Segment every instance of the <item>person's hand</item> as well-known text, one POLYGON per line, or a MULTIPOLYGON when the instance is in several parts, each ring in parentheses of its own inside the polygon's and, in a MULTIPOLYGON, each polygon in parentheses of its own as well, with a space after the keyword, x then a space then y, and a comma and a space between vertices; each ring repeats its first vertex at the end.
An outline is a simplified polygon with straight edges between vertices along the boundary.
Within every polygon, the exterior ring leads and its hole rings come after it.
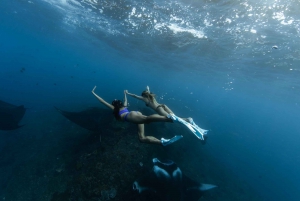
POLYGON ((92 93, 96 93, 94 91, 96 88, 96 86, 95 86, 92 91, 92 93))

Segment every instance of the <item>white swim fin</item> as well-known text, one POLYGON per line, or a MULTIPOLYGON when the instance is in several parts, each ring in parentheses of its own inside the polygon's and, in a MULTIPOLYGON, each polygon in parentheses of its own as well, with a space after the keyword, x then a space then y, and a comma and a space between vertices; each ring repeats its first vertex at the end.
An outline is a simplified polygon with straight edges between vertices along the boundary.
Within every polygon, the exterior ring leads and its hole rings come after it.
POLYGON ((190 132, 191 130, 193 134, 199 139, 204 140, 204 135, 206 135, 208 131, 208 130, 203 129, 199 127, 199 126, 195 124, 193 120, 192 119, 192 124, 184 120, 179 117, 178 117, 174 114, 169 114, 168 117, 172 119, 174 121, 175 121, 179 122, 183 124, 188 128, 189 128, 190 132))
POLYGON ((181 135, 175 135, 177 136, 172 137, 174 138, 168 139, 161 138, 161 142, 163 146, 166 146, 175 142, 181 139, 182 138, 184 137, 181 135))

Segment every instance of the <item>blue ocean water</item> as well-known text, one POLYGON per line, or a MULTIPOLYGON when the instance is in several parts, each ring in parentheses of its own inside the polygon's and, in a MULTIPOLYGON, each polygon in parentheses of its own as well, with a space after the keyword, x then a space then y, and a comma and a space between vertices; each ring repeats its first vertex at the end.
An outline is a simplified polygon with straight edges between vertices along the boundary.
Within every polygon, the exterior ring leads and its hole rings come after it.
MULTIPOLYGON (((100 105, 90 92, 97 84, 97 93, 107 100, 123 97, 123 90, 128 89, 131 93, 140 94, 148 84, 161 102, 167 104, 175 113, 184 116, 191 116, 199 126, 209 130, 207 144, 203 144, 183 139, 180 145, 190 147, 184 157, 171 158, 183 165, 194 167, 198 172, 190 172, 191 177, 202 170, 193 162, 198 158, 209 158, 215 166, 205 173, 212 183, 216 183, 219 189, 214 192, 214 200, 246 200, 257 196, 261 200, 284 200, 295 201, 300 199, 299 176, 298 172, 300 165, 300 126, 299 122, 300 102, 300 71, 299 67, 300 55, 299 45, 300 39, 300 2, 295 0, 260 1, 254 0, 212 0, 150 1, 118 0, 112 1, 88 0, 2 0, 0 4, 0 100, 17 105, 24 105, 28 109, 21 123, 27 126, 13 131, 0 131, 0 167, 1 171, 0 192, 0 199, 6 200, 16 187, 12 184, 19 183, 18 188, 30 185, 30 177, 23 178, 19 175, 27 171, 21 168, 38 153, 48 153, 47 150, 56 149, 58 154, 64 150, 63 143, 69 140, 54 134, 61 133, 63 123, 54 110, 53 105, 70 110, 100 105), (225 196, 228 189, 242 193, 237 181, 252 190, 243 190, 243 198, 225 196), (42 145, 29 145, 31 139, 46 139, 42 145), (57 140, 55 145, 47 141, 49 135, 57 140)), ((31 188, 21 191, 17 200, 33 200, 39 189, 31 188)), ((142 103, 129 98, 130 106, 135 109, 145 107, 142 103)), ((51 166, 52 161, 45 159, 44 164, 51 166)), ((177 152, 175 143, 171 150, 177 152)), ((81 139, 79 133, 75 138, 81 139)), ((43 200, 51 200, 48 196, 43 200)), ((183 136, 190 135, 187 131, 183 136)))

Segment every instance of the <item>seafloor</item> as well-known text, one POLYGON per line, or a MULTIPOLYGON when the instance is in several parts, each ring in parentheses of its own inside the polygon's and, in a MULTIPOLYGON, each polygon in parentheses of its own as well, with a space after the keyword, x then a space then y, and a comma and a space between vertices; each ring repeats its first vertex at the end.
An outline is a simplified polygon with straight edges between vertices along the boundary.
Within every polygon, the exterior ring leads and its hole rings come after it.
POLYGON ((19 201, 102 201, 110 200, 115 201, 127 200, 132 201, 145 200, 132 190, 133 181, 152 171, 152 158, 156 157, 160 159, 170 159, 176 162, 184 173, 189 177, 201 183, 211 183, 219 187, 206 192, 199 200, 208 201, 260 200, 247 184, 235 176, 232 172, 210 155, 206 148, 209 144, 204 144, 200 142, 179 124, 163 123, 156 123, 145 125, 147 135, 151 134, 159 138, 164 137, 168 138, 176 134, 183 134, 185 138, 167 147, 139 143, 136 125, 128 123, 121 123, 114 120, 104 124, 101 132, 95 133, 80 127, 66 119, 54 109, 40 113, 29 109, 22 122, 25 126, 16 131, 0 132, 0 137, 5 140, 1 142, 0 151, 0 200, 19 201), (196 152, 194 146, 199 146, 196 152))

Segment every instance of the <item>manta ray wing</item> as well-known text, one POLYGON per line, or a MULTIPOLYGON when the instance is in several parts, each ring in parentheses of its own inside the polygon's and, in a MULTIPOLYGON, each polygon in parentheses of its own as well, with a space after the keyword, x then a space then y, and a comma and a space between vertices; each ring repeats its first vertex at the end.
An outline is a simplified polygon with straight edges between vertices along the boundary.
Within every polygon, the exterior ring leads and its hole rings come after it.
POLYGON ((110 122, 113 117, 112 112, 109 110, 96 107, 92 107, 82 111, 78 112, 71 112, 62 110, 56 107, 55 107, 57 111, 58 111, 64 116, 71 121, 80 126, 91 131, 99 131, 102 127, 110 122))
POLYGON ((13 130, 22 127, 23 125, 20 126, 19 123, 23 117, 26 111, 26 110, 23 105, 19 106, 16 106, 6 102, 0 100, 0 130, 13 130))
POLYGON ((143 192, 150 192, 157 196, 152 200, 171 201, 198 201, 203 194, 203 190, 208 190, 217 186, 205 184, 201 184, 195 181, 184 175, 178 166, 173 162, 169 160, 166 162, 160 162, 157 158, 153 159, 154 165, 153 169, 149 174, 134 182, 133 189, 142 195, 143 195, 143 192))

